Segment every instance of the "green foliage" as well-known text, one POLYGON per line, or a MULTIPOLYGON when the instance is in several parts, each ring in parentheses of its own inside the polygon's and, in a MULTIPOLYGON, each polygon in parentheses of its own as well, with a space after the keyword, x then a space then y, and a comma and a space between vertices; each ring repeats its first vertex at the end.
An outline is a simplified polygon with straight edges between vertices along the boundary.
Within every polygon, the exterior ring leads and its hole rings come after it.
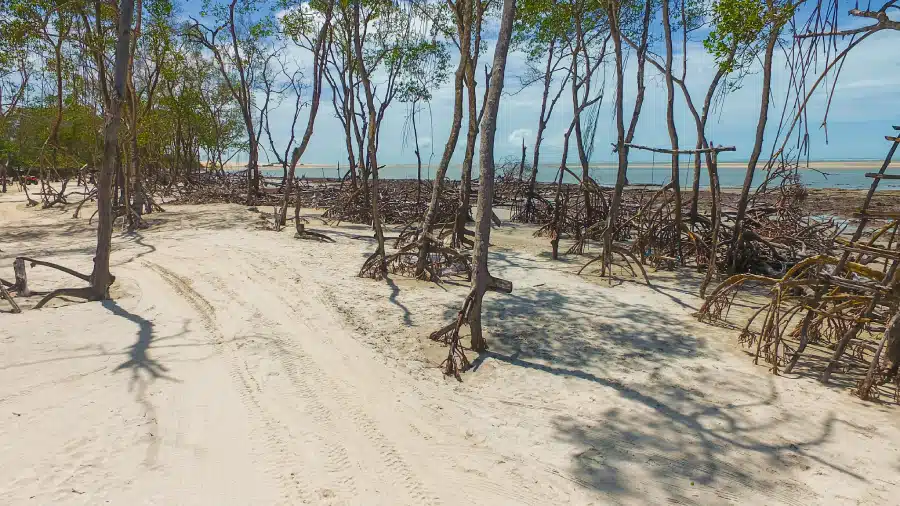
MULTIPOLYGON (((438 88, 448 80, 450 56, 446 43, 433 40, 426 40, 409 46, 404 49, 403 70, 402 76, 398 85, 398 99, 403 102, 430 101, 432 97, 431 90, 438 88)), ((392 58, 400 58, 400 49, 393 54, 392 58)))
POLYGON ((712 30, 704 41, 704 45, 725 72, 730 73, 749 64, 758 52, 770 30, 780 30, 794 15, 796 4, 791 1, 781 3, 772 1, 771 4, 758 0, 716 0, 712 6, 712 30))
MULTIPOLYGON (((51 154, 51 148, 45 143, 56 115, 56 106, 33 105, 19 108, 3 123, 4 141, 1 149, 12 156, 13 165, 19 167, 36 167, 44 164, 51 154)), ((98 133, 102 128, 103 120, 92 108, 79 104, 73 104, 66 108, 59 134, 61 149, 56 153, 57 169, 76 169, 86 164, 93 165, 97 158, 100 147, 100 137, 98 133)))

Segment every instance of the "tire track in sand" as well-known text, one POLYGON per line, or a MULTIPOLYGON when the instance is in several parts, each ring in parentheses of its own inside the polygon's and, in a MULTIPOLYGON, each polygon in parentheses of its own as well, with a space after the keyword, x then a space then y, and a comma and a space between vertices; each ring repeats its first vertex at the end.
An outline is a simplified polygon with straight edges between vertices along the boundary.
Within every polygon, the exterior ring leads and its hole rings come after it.
MULTIPOLYGON (((267 290, 278 302, 265 306, 284 308, 291 322, 302 322, 312 330, 315 338, 321 340, 332 352, 331 357, 340 356, 350 360, 329 332, 319 327, 317 321, 332 319, 338 323, 340 319, 325 307, 314 303, 304 305, 300 311, 293 309, 299 305, 297 300, 289 301, 282 294, 297 293, 297 286, 290 283, 288 278, 277 274, 293 273, 306 282, 311 282, 302 276, 303 270, 296 270, 296 265, 270 258, 267 265, 271 268, 264 270, 252 262, 244 266, 253 272, 253 279, 270 287, 280 287, 276 290, 267 290)), ((546 504, 551 499, 532 487, 533 483, 530 479, 524 487, 511 484, 502 484, 492 477, 483 477, 465 471, 458 473, 451 472, 443 475, 442 482, 453 485, 449 489, 462 490, 470 500, 484 501, 486 497, 494 496, 498 504, 524 504, 536 506, 546 504)), ((436 460, 444 462, 439 467, 448 469, 463 462, 470 462, 477 455, 489 466, 498 460, 507 461, 513 460, 534 472, 533 480, 563 475, 557 469, 552 472, 545 469, 528 465, 520 458, 500 454, 482 447, 463 447, 451 442, 437 443, 445 436, 453 433, 455 427, 445 426, 437 439, 433 434, 420 440, 430 449, 428 453, 430 462, 436 460)), ((304 298, 315 300, 325 298, 326 306, 337 307, 337 302, 328 285, 316 286, 313 280, 309 285, 303 287, 304 298)), ((358 405, 359 392, 348 393, 348 386, 336 389, 332 381, 331 388, 333 396, 350 412, 358 405)), ((406 420, 406 438, 418 434, 422 437, 420 428, 406 420)), ((413 391, 422 399, 428 395, 418 389, 414 382, 402 386, 413 391)), ((422 420, 425 426, 431 428, 445 425, 438 420, 422 420)), ((395 464, 408 466, 394 448, 393 453, 400 462, 395 464)), ((384 437, 379 440, 393 450, 388 437, 384 437)), ((260 253, 242 249, 243 253, 253 257, 260 253)), ((340 379, 342 375, 333 373, 328 377, 340 379)), ((372 424, 371 417, 366 425, 372 424)))
MULTIPOLYGON (((351 471, 354 466, 346 447, 341 442, 333 413, 323 404, 316 389, 299 369, 295 361, 296 353, 292 353, 287 342, 279 336, 254 336, 273 345, 276 357, 287 375, 295 394, 281 401, 286 403, 297 399, 301 400, 299 408, 311 417, 315 427, 314 431, 306 430, 307 434, 314 435, 326 461, 324 467, 329 477, 334 477, 342 492, 354 498, 358 495, 358 487, 351 471)), ((214 287, 234 300, 241 300, 240 295, 225 284, 222 279, 215 277, 210 282, 214 287)), ((276 323, 261 313, 259 309, 250 304, 242 307, 253 307, 254 320, 264 322, 276 327, 276 323)))
MULTIPOLYGON (((428 492, 422 482, 391 441, 379 428, 375 421, 358 405, 358 397, 347 391, 349 386, 334 378, 334 373, 326 373, 299 339, 286 340, 284 336, 296 335, 298 322, 310 329, 309 336, 315 339, 324 339, 331 341, 326 332, 312 324, 309 317, 295 311, 288 302, 268 289, 262 288, 258 290, 248 290, 256 295, 251 298, 242 298, 243 303, 268 316, 267 320, 281 330, 269 338, 287 361, 296 360, 304 374, 295 377, 298 381, 307 382, 328 393, 327 399, 336 403, 335 411, 347 415, 339 418, 343 430, 361 435, 360 440, 367 442, 377 456, 375 464, 384 466, 384 475, 390 479, 396 480, 416 504, 440 504, 438 498, 428 492)), ((269 274, 249 262, 245 265, 254 272, 250 282, 257 283, 260 279, 275 283, 269 274)), ((231 297, 239 298, 240 294, 221 285, 220 289, 228 291, 231 297)), ((338 354, 337 350, 330 346, 332 353, 338 354)))
POLYGON ((270 414, 258 399, 250 382, 251 377, 245 363, 239 364, 233 359, 239 354, 226 341, 216 322, 214 306, 190 285, 189 281, 170 270, 155 263, 144 261, 145 265, 157 273, 170 288, 196 311, 210 335, 210 340, 219 352, 225 353, 229 367, 229 374, 248 413, 263 429, 262 443, 266 451, 262 456, 265 460, 265 475, 277 477, 283 504, 294 504, 299 501, 305 503, 314 503, 317 499, 311 495, 312 486, 302 480, 308 475, 296 453, 289 451, 290 429, 270 414))

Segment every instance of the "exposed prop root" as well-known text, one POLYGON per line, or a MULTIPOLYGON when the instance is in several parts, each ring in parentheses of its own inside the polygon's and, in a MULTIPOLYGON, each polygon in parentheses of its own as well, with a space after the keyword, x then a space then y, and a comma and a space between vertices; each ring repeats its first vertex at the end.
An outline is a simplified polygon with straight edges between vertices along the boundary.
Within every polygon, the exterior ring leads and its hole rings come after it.
POLYGON ((335 243, 335 240, 325 234, 305 229, 301 232, 299 231, 295 234, 295 238, 299 239, 319 241, 320 242, 335 243))
POLYGON ((461 381, 461 373, 469 368, 470 364, 464 352, 464 349, 460 341, 459 333, 462 326, 468 322, 475 296, 475 290, 474 288, 466 298, 462 308, 459 312, 455 322, 451 323, 430 335, 431 340, 438 341, 449 346, 448 356, 441 364, 444 374, 448 376, 452 375, 459 381, 461 381))
POLYGON ((315 240, 321 242, 335 243, 334 239, 322 233, 306 229, 302 219, 299 214, 300 205, 299 204, 299 189, 297 195, 297 200, 298 204, 295 208, 294 218, 296 231, 295 238, 309 240, 315 240))
POLYGON ((11 305, 12 309, 12 313, 21 313, 21 309, 4 286, 3 283, 0 283, 0 296, 4 299, 11 305))
MULTIPOLYGON (((433 282, 439 282, 445 277, 451 275, 464 275, 470 280, 472 271, 469 257, 452 248, 438 244, 433 241, 429 241, 428 252, 428 260, 424 266, 425 272, 421 279, 433 282)), ((401 247, 399 251, 387 256, 386 260, 387 268, 392 273, 413 277, 416 273, 420 243, 416 241, 401 247)))
POLYGON ((66 273, 87 282, 90 282, 90 276, 78 272, 63 266, 54 263, 32 259, 25 257, 19 257, 17 258, 30 263, 32 268, 38 265, 52 268, 66 273))
POLYGON ((34 309, 40 309, 51 300, 57 297, 63 296, 72 297, 76 297, 84 299, 88 301, 99 300, 93 288, 91 287, 85 287, 83 288, 63 288, 54 290, 41 299, 35 306, 34 309))
POLYGON ((358 275, 359 277, 370 278, 376 280, 381 280, 386 278, 388 273, 387 268, 385 253, 379 249, 367 258, 362 267, 358 275))
MULTIPOLYGON (((611 249, 611 252, 617 255, 621 258, 622 262, 621 266, 629 269, 633 277, 638 277, 634 267, 635 265, 639 269, 645 282, 650 286, 651 283, 645 269, 640 261, 628 250, 618 245, 614 244, 611 249)), ((609 266, 618 264, 613 259, 613 255, 606 256, 606 251, 602 252, 579 269, 577 274, 580 275, 591 265, 599 261, 605 264, 601 271, 601 275, 604 275, 609 266)))

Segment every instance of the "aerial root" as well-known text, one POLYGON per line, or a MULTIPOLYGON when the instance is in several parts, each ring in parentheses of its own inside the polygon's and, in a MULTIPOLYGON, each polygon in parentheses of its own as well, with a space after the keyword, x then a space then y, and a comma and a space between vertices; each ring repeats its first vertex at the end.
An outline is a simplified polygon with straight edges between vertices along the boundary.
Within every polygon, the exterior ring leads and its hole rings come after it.
POLYGON ((459 333, 462 326, 468 323, 472 307, 475 297, 476 292, 474 288, 466 298, 462 308, 459 312, 455 321, 434 332, 429 336, 431 340, 437 341, 449 346, 448 355, 446 359, 441 363, 441 368, 446 376, 453 376, 459 381, 461 381, 461 373, 467 370, 471 365, 464 352, 464 348, 461 343, 459 333))
POLYGON ((304 232, 295 234, 295 238, 299 239, 308 240, 313 240, 321 242, 335 243, 335 240, 325 234, 309 230, 304 230, 304 232))
MULTIPOLYGON (((622 262, 621 265, 630 270, 632 277, 637 277, 637 272, 634 267, 636 266, 640 271, 645 282, 650 286, 651 283, 642 263, 628 250, 618 245, 614 244, 610 251, 621 258, 622 262)), ((618 265, 614 260, 615 256, 611 254, 607 257, 605 251, 601 251, 601 253, 592 259, 579 269, 577 274, 580 275, 591 265, 599 261, 607 263, 601 271, 602 276, 607 266, 618 265)), ((613 275, 610 272, 610 277, 613 275)))
POLYGON ((0 296, 4 299, 11 305, 13 313, 21 313, 21 309, 9 293, 5 287, 3 283, 0 283, 0 296))
POLYGON ((95 292, 92 287, 84 287, 82 288, 63 288, 54 290, 41 299, 35 306, 34 309, 40 309, 51 300, 57 297, 65 296, 82 298, 88 301, 98 300, 95 292))
POLYGON ((385 254, 381 249, 379 249, 367 258, 362 267, 358 275, 359 277, 368 278, 376 280, 381 280, 387 278, 387 270, 385 254))
MULTIPOLYGON (((430 240, 427 246, 427 261, 424 266, 424 274, 418 278, 433 282, 440 282, 442 278, 448 275, 455 275, 464 274, 467 278, 471 276, 471 264, 468 256, 452 248, 430 240)), ((397 252, 387 256, 386 261, 388 270, 393 273, 411 277, 415 277, 418 263, 420 244, 417 240, 400 248, 397 252)))

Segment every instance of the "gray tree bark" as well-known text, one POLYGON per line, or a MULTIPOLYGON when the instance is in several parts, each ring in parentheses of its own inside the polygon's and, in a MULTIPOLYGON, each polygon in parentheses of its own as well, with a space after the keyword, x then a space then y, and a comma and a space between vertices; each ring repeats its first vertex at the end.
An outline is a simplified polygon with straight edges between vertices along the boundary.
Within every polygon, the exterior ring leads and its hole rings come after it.
POLYGON ((113 93, 110 100, 104 135, 104 147, 102 163, 98 184, 98 229, 97 244, 93 270, 91 277, 94 297, 98 299, 108 299, 112 276, 110 272, 110 254, 113 223, 112 181, 116 168, 119 132, 121 121, 121 105, 125 97, 126 77, 130 55, 130 45, 134 0, 122 0, 119 7, 118 34, 115 56, 113 93))
POLYGON ((436 222, 437 216, 437 211, 443 180, 458 142, 463 112, 463 88, 471 45, 472 6, 473 0, 461 0, 457 4, 455 15, 460 46, 460 60, 454 78, 454 105, 450 133, 432 183, 432 193, 428 208, 422 222, 418 237, 419 247, 415 275, 418 279, 424 277, 431 238, 430 233, 436 222))
POLYGON ((494 180, 494 144, 498 109, 504 82, 505 69, 510 44, 515 13, 515 0, 504 0, 498 37, 494 55, 490 81, 485 106, 485 111, 481 124, 481 140, 479 158, 481 171, 476 216, 476 231, 473 257, 475 273, 472 281, 473 301, 469 321, 471 332, 471 348, 476 351, 486 350, 486 343, 483 336, 481 322, 481 313, 483 296, 490 284, 492 279, 488 271, 488 253, 490 237, 494 180))

